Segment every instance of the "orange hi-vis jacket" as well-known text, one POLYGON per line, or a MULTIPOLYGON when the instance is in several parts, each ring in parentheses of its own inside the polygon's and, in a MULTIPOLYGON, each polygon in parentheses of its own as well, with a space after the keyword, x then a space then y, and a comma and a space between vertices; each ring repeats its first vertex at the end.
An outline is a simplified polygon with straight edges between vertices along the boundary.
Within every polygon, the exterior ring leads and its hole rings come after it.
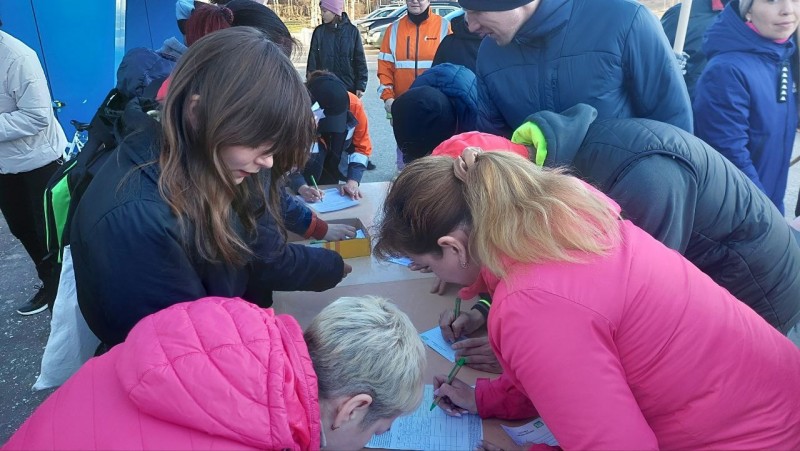
POLYGON ((418 26, 406 16, 393 23, 387 28, 378 57, 378 76, 380 84, 378 91, 382 100, 396 97, 408 90, 417 76, 431 67, 437 48, 446 35, 451 33, 449 21, 434 13, 430 12, 429 17, 418 26))

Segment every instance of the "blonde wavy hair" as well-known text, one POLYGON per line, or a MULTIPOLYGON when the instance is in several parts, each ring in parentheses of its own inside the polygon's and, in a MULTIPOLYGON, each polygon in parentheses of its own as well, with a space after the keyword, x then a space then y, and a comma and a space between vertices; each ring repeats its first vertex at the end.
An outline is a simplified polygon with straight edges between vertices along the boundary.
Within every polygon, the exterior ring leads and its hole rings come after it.
POLYGON ((469 158, 426 157, 412 163, 404 169, 392 185, 383 207, 383 218, 378 227, 375 254, 383 258, 391 255, 441 253, 437 239, 459 228, 470 230, 469 250, 472 256, 493 273, 503 277, 512 263, 580 262, 588 255, 604 255, 621 241, 618 212, 610 204, 577 178, 567 175, 563 169, 540 168, 530 161, 510 152, 484 152, 476 148, 466 148, 463 155, 469 158))

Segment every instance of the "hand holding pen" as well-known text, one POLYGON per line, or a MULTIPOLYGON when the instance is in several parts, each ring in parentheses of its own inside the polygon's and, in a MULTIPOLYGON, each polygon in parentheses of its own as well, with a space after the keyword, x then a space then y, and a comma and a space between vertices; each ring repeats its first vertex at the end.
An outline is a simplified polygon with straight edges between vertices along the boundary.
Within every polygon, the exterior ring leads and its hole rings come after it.
POLYGON ((433 404, 431 406, 431 410, 437 406, 443 409, 448 415, 455 416, 460 416, 464 413, 477 413, 477 409, 475 397, 475 389, 455 377, 462 366, 466 363, 466 359, 460 358, 456 363, 452 370, 447 376, 443 375, 438 375, 434 377, 434 393, 436 397, 433 404))
POLYGON ((324 192, 320 190, 317 184, 314 176, 310 176, 311 182, 312 180, 313 187, 306 185, 301 186, 298 190, 298 194, 307 202, 313 203, 318 201, 322 201, 324 196, 324 192))

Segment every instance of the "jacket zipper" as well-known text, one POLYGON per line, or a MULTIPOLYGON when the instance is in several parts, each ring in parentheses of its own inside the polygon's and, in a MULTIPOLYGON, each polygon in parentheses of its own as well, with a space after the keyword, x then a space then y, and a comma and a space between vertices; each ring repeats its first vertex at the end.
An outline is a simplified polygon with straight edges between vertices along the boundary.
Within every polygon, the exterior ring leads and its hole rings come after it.
POLYGON ((417 77, 418 69, 418 64, 419 42, 419 34, 420 26, 418 23, 416 26, 416 37, 415 58, 415 64, 414 79, 418 78, 417 77))

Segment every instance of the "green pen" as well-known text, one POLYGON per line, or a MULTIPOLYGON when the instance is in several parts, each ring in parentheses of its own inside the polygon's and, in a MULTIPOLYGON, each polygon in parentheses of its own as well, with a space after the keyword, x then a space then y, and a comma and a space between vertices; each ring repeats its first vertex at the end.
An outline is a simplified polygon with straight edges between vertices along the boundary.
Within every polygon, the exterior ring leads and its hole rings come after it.
POLYGON ((321 196, 322 193, 321 192, 318 187, 317 183, 314 176, 312 174, 310 177, 315 189, 316 189, 319 195, 321 196))
MULTIPOLYGON (((461 356, 457 361, 452 369, 448 375, 446 383, 451 385, 461 367, 466 364, 466 358, 461 356)), ((437 406, 439 401, 441 400, 442 396, 436 396, 434 399, 429 411, 433 411, 436 406, 437 406)))
POLYGON ((455 302, 454 317, 454 321, 457 319, 460 314, 460 309, 461 301, 460 297, 456 297, 455 302))

